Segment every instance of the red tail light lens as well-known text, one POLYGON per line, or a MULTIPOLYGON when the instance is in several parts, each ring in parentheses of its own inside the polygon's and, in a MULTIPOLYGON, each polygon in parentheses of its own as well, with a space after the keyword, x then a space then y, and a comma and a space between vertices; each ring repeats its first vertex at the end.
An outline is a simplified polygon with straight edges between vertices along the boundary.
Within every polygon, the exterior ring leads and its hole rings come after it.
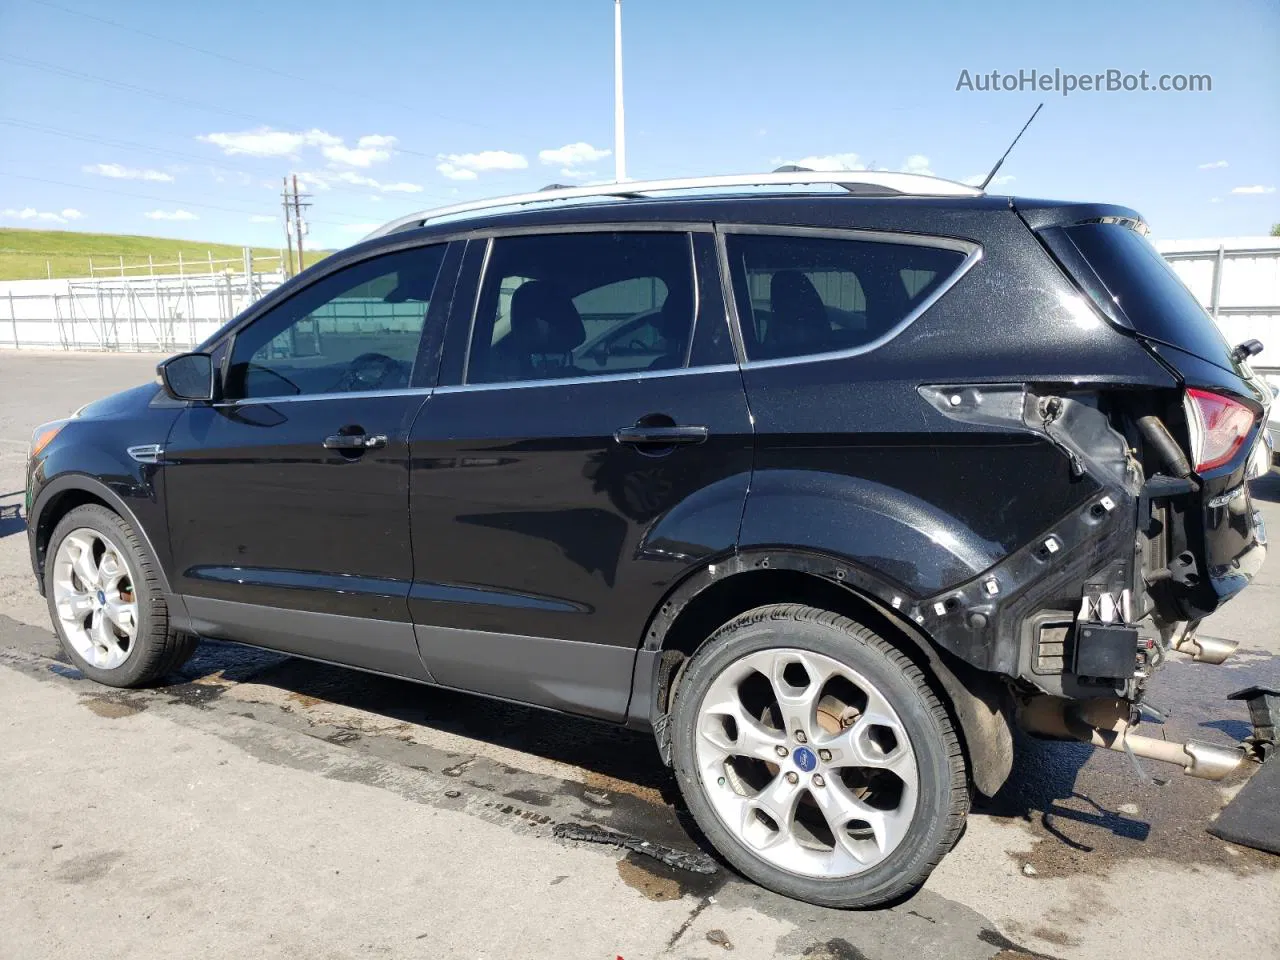
POLYGON ((1201 472, 1212 469, 1230 461, 1244 442, 1254 425, 1256 416, 1250 408, 1239 402, 1223 395, 1193 388, 1188 388, 1186 405, 1191 437, 1192 454, 1196 470, 1201 472))

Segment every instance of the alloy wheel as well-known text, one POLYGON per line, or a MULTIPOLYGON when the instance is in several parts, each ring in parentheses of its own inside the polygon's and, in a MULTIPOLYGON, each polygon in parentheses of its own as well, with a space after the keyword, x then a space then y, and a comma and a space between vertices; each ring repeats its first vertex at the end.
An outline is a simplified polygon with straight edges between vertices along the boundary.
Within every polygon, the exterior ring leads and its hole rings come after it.
POLYGON ((777 648, 751 653, 731 663, 712 681, 699 708, 695 741, 697 773, 718 819, 756 856, 776 868, 807 878, 838 879, 860 874, 884 860, 900 845, 915 816, 919 787, 916 757, 903 723, 883 693, 863 675, 828 656, 801 649, 777 648))
POLYGON ((54 604, 64 634, 77 654, 96 669, 110 670, 120 667, 132 653, 138 630, 138 605, 130 573, 122 552, 110 539, 95 529, 83 527, 71 531, 59 544, 54 558, 53 581, 54 604))

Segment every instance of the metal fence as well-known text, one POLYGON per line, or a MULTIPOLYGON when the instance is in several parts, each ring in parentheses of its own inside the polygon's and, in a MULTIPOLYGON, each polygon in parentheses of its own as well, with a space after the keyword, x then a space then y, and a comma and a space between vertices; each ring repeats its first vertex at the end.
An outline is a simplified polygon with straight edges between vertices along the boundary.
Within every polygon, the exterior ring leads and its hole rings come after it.
MULTIPOLYGON (((220 261, 183 262, 183 274, 138 276, 125 275, 71 279, 0 282, 0 349, 139 351, 176 351, 194 346, 285 279, 282 271, 262 272, 247 248, 237 270, 216 268, 220 261), (188 266, 210 272, 185 272, 188 266)), ((1160 243, 1161 252, 1218 323, 1231 344, 1257 338, 1271 348, 1255 360, 1255 367, 1280 378, 1280 239, 1246 238, 1210 245, 1201 240, 1160 243)))
POLYGON ((172 352, 193 347, 284 280, 281 272, 258 272, 247 250, 238 273, 231 270, 182 274, 0 282, 0 348, 82 351, 172 352))

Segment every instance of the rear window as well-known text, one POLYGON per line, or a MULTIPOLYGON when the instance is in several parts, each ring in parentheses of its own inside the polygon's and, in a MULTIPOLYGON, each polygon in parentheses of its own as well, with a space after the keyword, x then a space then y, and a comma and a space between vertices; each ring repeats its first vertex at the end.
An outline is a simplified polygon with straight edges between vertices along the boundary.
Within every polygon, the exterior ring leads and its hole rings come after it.
POLYGON ((1186 351, 1228 369, 1234 369, 1229 346, 1214 321, 1169 265, 1143 235, 1128 227, 1116 224, 1092 223, 1067 227, 1064 232, 1097 275, 1113 305, 1138 334, 1186 351))
POLYGON ((954 275, 966 256, 956 249, 870 240, 735 233, 726 238, 732 280, 748 360, 758 360, 822 354, 870 346, 898 332, 913 312, 954 275))

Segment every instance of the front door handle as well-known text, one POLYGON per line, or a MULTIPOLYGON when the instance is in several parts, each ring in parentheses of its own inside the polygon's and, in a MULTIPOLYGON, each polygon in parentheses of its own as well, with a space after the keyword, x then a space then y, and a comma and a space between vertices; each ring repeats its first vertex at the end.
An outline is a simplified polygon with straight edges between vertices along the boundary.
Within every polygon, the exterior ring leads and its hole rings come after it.
POLYGON ((618 429, 614 434, 615 441, 620 444, 655 447, 668 447, 681 444, 697 444, 707 441, 710 432, 706 426, 679 425, 663 425, 643 426, 637 425, 618 429))
POLYGON ((349 452, 354 452, 385 447, 388 441, 387 435, 367 435, 362 434, 340 434, 329 436, 322 442, 325 449, 349 452))

